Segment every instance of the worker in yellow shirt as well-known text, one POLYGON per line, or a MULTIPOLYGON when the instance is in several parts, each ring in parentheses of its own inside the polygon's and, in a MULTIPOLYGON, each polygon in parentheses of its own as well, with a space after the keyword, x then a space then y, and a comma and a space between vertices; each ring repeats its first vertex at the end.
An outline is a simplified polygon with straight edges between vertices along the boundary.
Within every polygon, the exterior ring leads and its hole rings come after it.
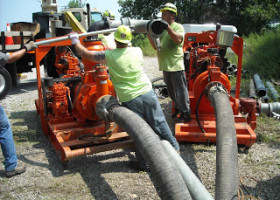
MULTIPOLYGON (((183 50, 184 36, 185 34, 183 26, 175 21, 177 14, 177 8, 174 4, 170 3, 166 3, 160 10, 162 13, 162 19, 167 22, 166 28, 160 36, 160 44, 161 48, 157 53, 159 64, 159 70, 163 72, 164 80, 167 86, 168 93, 174 103, 175 112, 172 117, 176 117, 175 122, 187 122, 191 120, 191 114, 187 84, 185 73, 185 69, 183 57, 183 50)), ((155 45, 151 36, 149 36, 150 41, 155 50, 157 45, 155 45)))
MULTIPOLYGON (((179 151, 179 146, 168 125, 156 95, 152 88, 151 82, 143 71, 143 55, 142 50, 138 47, 129 47, 128 45, 132 39, 132 34, 131 30, 128 26, 120 25, 114 34, 117 49, 112 50, 100 51, 90 51, 81 45, 77 32, 70 34, 70 38, 78 53, 83 57, 89 60, 102 63, 107 65, 109 70, 110 76, 119 100, 123 105, 136 113, 148 123, 157 135, 158 134, 162 139, 168 140, 175 149, 175 150, 179 151)), ((136 151, 140 169, 145 170, 147 166, 143 157, 136 151)))

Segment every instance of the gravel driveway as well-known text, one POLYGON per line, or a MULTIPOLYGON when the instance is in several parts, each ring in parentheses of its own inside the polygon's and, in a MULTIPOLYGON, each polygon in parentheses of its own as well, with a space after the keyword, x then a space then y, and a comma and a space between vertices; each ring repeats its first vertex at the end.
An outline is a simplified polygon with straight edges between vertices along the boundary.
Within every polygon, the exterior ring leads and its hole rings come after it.
MULTIPOLYGON (((64 169, 49 140, 42 132, 39 117, 36 111, 34 101, 37 97, 37 89, 34 74, 28 73, 28 79, 21 81, 18 87, 13 89, 6 98, 0 101, 6 111, 11 122, 19 160, 25 163, 28 167, 26 173, 8 179, 5 176, 4 168, 0 167, 0 199, 5 199, 9 200, 16 199, 20 200, 43 199, 87 200, 91 199, 110 200, 118 199, 123 200, 139 199, 144 200, 159 199, 150 177, 151 173, 141 172, 137 172, 129 167, 129 159, 134 156, 130 149, 120 149, 77 158, 70 161, 67 169, 64 169)), ((239 177, 247 176, 242 179, 247 189, 254 195, 260 199, 280 199, 280 156, 279 145, 271 145, 263 143, 257 143, 252 146, 247 154, 239 153, 239 177), (259 195, 256 194, 260 191, 259 195)), ((181 156, 214 197, 215 185, 216 148, 215 145, 210 145, 181 143, 181 156)), ((150 79, 162 75, 158 71, 157 62, 155 58, 145 58, 145 69, 150 79)), ((174 132, 174 124, 170 115, 171 104, 170 99, 160 100, 168 121, 174 132)), ((1 153, 0 157, 1 163, 4 159, 1 153)), ((256 133, 263 129, 257 129, 256 133)))

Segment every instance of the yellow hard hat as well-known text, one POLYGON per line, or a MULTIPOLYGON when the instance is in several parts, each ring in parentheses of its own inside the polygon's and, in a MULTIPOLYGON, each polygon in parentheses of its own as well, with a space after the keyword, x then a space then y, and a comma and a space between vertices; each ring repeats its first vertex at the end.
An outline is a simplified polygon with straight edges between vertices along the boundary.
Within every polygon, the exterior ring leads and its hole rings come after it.
POLYGON ((163 11, 166 10, 173 12, 177 15, 177 8, 174 4, 170 3, 166 3, 165 6, 164 4, 160 10, 161 13, 163 11))
POLYGON ((132 33, 131 29, 127 26, 123 25, 120 25, 117 29, 115 33, 114 32, 114 36, 115 40, 121 43, 128 44, 132 39, 132 33))
POLYGON ((112 20, 115 20, 115 16, 113 12, 109 10, 105 10, 104 14, 103 12, 103 17, 108 17, 112 20))

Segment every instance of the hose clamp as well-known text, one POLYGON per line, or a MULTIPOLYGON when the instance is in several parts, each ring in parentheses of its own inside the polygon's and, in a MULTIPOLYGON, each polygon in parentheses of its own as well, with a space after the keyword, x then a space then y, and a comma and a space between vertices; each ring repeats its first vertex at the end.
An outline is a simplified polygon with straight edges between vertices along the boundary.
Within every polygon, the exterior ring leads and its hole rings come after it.
POLYGON ((222 83, 215 81, 214 82, 210 82, 205 88, 205 96, 209 99, 213 94, 217 92, 221 92, 227 94, 229 97, 229 95, 225 87, 222 83))

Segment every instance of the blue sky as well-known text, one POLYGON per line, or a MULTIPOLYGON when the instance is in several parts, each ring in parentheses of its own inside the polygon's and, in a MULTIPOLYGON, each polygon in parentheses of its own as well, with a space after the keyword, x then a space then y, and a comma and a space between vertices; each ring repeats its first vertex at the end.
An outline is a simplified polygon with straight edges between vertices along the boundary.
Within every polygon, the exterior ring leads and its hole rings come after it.
MULTIPOLYGON (((20 22, 32 22, 32 13, 35 12, 40 12, 42 11, 41 6, 41 0, 0 0, 0 31, 6 31, 6 27, 7 23, 20 22)), ((116 19, 120 19, 120 13, 117 11, 120 9, 118 5, 117 0, 85 0, 82 2, 89 3, 91 7, 91 8, 95 8, 103 12, 107 9, 112 11, 115 15, 116 19)), ((61 10, 63 6, 66 6, 70 0, 57 0, 58 6, 59 4, 58 10, 61 10)))

